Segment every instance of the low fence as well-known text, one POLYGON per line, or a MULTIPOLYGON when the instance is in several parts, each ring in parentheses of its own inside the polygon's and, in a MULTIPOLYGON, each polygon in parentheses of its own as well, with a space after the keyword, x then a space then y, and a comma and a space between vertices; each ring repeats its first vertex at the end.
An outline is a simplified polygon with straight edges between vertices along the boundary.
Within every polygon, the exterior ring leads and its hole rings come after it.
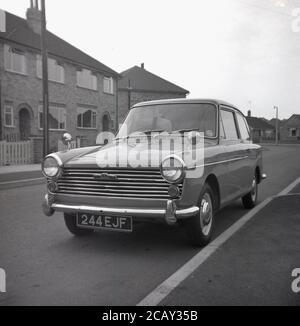
POLYGON ((9 142, 4 141, 0 142, 0 166, 13 165, 31 164, 32 163, 33 155, 33 148, 32 143, 31 141, 21 142, 9 142))

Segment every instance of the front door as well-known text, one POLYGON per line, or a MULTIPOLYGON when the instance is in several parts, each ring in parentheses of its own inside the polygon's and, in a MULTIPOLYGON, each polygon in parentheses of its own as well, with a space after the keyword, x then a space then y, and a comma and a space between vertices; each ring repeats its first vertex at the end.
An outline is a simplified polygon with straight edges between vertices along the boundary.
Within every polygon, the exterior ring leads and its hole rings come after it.
POLYGON ((19 112, 19 125, 20 139, 24 141, 28 140, 31 134, 31 123, 30 114, 27 108, 22 108, 19 112))

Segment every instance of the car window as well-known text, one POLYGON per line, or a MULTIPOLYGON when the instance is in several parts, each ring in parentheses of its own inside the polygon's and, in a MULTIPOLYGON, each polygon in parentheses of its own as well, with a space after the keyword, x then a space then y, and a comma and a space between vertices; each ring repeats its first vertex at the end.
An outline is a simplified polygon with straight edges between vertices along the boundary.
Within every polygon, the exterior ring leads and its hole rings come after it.
POLYGON ((244 140, 250 140, 250 137, 249 130, 246 124, 245 119, 241 114, 236 114, 239 127, 241 138, 244 140))
POLYGON ((235 121, 234 114, 233 112, 225 110, 221 110, 221 118, 223 123, 225 134, 225 138, 228 140, 237 140, 239 139, 235 121))

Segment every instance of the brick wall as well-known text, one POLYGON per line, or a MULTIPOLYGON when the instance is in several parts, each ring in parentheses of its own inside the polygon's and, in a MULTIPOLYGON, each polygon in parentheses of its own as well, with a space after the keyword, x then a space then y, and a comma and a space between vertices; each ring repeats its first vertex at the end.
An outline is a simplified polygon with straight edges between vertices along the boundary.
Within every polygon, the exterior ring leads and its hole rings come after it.
MULTIPOLYGON (((67 131, 71 133, 74 138, 79 137, 84 137, 83 143, 87 145, 91 145, 95 144, 98 133, 102 131, 102 119, 104 114, 108 113, 113 121, 115 121, 116 99, 116 95, 111 95, 103 93, 103 79, 104 75, 98 73, 98 92, 77 87, 76 82, 76 66, 72 64, 64 62, 63 65, 65 69, 65 84, 49 82, 49 97, 50 103, 65 106, 67 113, 67 131), (97 130, 77 129, 77 105, 85 105, 93 107, 97 110, 97 130)), ((3 126, 3 135, 19 134, 19 120, 18 116, 21 108, 25 107, 31 112, 31 136, 42 136, 42 131, 38 126, 38 108, 42 101, 42 80, 37 77, 36 68, 36 53, 28 50, 26 54, 27 62, 27 76, 4 71, 4 45, 0 42, 0 61, 2 93, 1 100, 3 109, 5 103, 9 103, 13 105, 14 111, 14 128, 7 128, 3 126)), ((57 142, 65 131, 50 131, 50 146, 54 152, 57 148, 57 142)), ((2 122, 4 118, 2 110, 2 122)), ((116 82, 114 86, 116 90, 116 82)))

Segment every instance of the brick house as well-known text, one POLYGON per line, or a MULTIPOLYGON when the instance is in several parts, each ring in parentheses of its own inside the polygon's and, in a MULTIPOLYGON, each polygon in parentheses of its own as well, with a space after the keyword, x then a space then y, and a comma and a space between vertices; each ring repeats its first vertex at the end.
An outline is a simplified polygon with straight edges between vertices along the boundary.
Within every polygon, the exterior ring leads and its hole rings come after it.
MULTIPOLYGON (((95 144, 98 133, 103 130, 108 131, 115 127, 117 103, 117 81, 119 74, 111 69, 50 32, 47 33, 48 51, 50 119, 50 149, 56 152, 58 141, 66 130, 76 139, 80 139, 83 146, 95 144)), ((31 5, 24 19, 7 12, 0 11, 0 115, 1 121, 0 140, 26 140, 32 137, 42 137, 43 119, 42 86, 41 39, 41 12, 38 5, 38 1, 31 0, 31 5)))
POLYGON ((300 143, 300 116, 299 114, 295 114, 291 116, 291 118, 286 121, 281 128, 281 141, 286 142, 295 142, 300 143))
POLYGON ((252 111, 248 111, 248 114, 246 118, 251 132, 251 137, 254 142, 259 143, 263 141, 271 141, 275 140, 275 127, 270 124, 266 119, 262 118, 252 117, 251 112, 252 111))
POLYGON ((177 98, 185 98, 190 92, 156 75, 146 70, 143 63, 141 67, 135 66, 121 73, 121 78, 118 84, 118 91, 119 112, 120 122, 124 121, 125 117, 132 106, 140 102, 155 100, 177 98))

